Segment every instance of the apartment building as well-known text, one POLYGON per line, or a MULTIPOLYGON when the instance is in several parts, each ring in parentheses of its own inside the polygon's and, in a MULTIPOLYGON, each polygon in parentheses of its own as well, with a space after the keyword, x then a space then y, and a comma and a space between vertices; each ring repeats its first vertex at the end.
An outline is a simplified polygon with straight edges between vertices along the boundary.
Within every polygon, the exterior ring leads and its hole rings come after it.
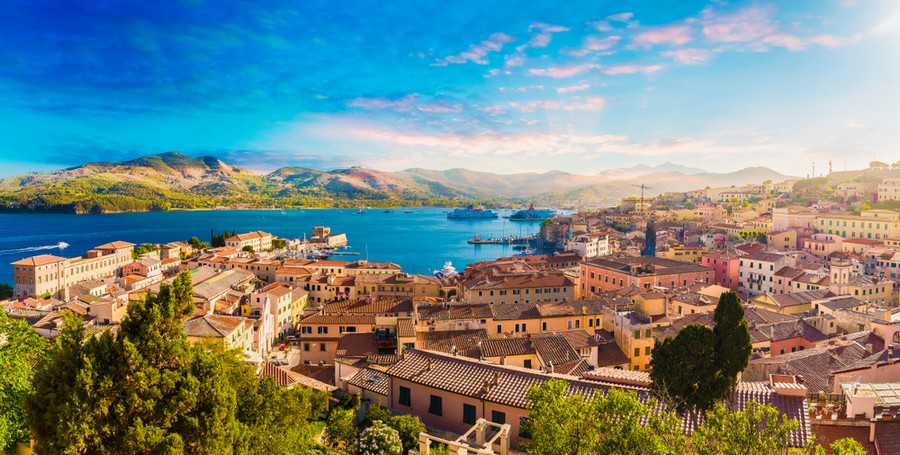
POLYGON ((300 304, 298 301, 306 294, 303 292, 295 292, 300 290, 287 283, 273 283, 253 292, 250 297, 250 305, 251 313, 256 312, 261 312, 267 298, 269 301, 269 309, 274 318, 275 326, 275 336, 280 338, 294 332, 294 315, 298 312, 295 306, 300 304))
POLYGON ((259 252, 270 250, 272 246, 273 235, 262 231, 255 231, 247 233, 238 234, 227 239, 225 241, 226 246, 239 250, 241 250, 246 247, 251 247, 254 251, 259 252))
POLYGON ((739 259, 739 273, 738 290, 753 296, 764 292, 775 293, 775 274, 785 266, 794 266, 796 261, 791 257, 784 255, 772 253, 755 253, 744 256, 739 259))
POLYGON ((729 289, 736 290, 739 284, 739 258, 747 254, 742 251, 734 248, 729 248, 725 249, 719 249, 710 251, 702 255, 700 264, 714 271, 714 283, 729 289))
POLYGON ((542 271, 544 272, 521 274, 493 276, 485 276, 464 281, 460 284, 462 299, 470 304, 480 304, 484 303, 501 305, 511 303, 528 303, 540 301, 570 301, 575 299, 575 281, 565 273, 558 271, 542 271))
POLYGON ((613 291, 628 287, 649 288, 653 286, 670 287, 683 286, 695 282, 712 283, 714 279, 714 273, 713 269, 692 263, 660 258, 652 256, 630 257, 618 257, 608 256, 593 259, 582 262, 580 266, 580 274, 579 299, 589 299, 602 292, 613 291))
POLYGON ((894 178, 892 179, 884 179, 878 185, 877 193, 878 201, 900 201, 900 178, 894 178))
POLYGON ((816 219, 816 229, 820 232, 838 235, 845 238, 861 238, 881 240, 900 236, 900 212, 889 210, 863 210, 859 216, 842 213, 835 213, 819 215, 816 219))
POLYGON ((122 267, 132 262, 133 243, 117 241, 95 247, 82 257, 67 258, 51 255, 39 255, 12 262, 14 277, 14 296, 19 297, 49 294, 55 298, 69 299, 68 288, 83 281, 95 280, 113 276, 121 276, 122 267))

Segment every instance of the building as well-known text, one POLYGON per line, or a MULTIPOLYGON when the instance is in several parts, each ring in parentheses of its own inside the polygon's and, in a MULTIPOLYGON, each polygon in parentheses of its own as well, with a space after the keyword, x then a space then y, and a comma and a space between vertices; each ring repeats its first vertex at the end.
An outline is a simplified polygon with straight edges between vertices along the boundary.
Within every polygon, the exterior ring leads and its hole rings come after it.
POLYGON ((732 290, 737 290, 739 283, 739 257, 746 255, 743 251, 732 248, 727 248, 708 251, 701 256, 701 265, 714 270, 714 283, 732 290))
POLYGON ((752 296, 765 292, 775 293, 775 274, 784 267, 790 265, 794 265, 795 261, 791 257, 784 255, 772 253, 765 253, 761 252, 744 256, 739 259, 739 275, 738 290, 752 296))
POLYGON ((326 315, 316 314, 300 320, 300 334, 298 339, 301 347, 300 358, 302 364, 329 364, 333 363, 341 337, 345 334, 370 333, 375 332, 376 317, 371 315, 326 315))
POLYGON ((191 344, 208 342, 219 343, 226 349, 237 349, 245 353, 252 352, 253 342, 253 322, 245 317, 211 314, 190 318, 184 322, 185 332, 188 340, 191 344))
POLYGON ((51 255, 39 255, 13 262, 14 292, 15 297, 39 296, 47 294, 64 300, 69 298, 68 289, 77 283, 122 275, 121 270, 127 264, 133 262, 132 255, 134 244, 118 241, 105 244, 88 251, 84 257, 67 258, 51 255))
POLYGON ((307 294, 301 290, 296 288, 291 285, 286 283, 273 283, 253 292, 250 297, 250 314, 262 312, 266 300, 268 300, 269 310, 274 318, 275 326, 275 336, 281 338, 294 332, 294 317, 298 311, 295 306, 300 304, 299 300, 307 294))
POLYGON ((894 178, 892 179, 885 179, 878 184, 877 195, 878 201, 900 201, 900 178, 894 178))
POLYGON ((815 228, 820 232, 838 235, 845 238, 861 238, 881 240, 900 236, 900 212, 889 210, 863 210, 859 216, 842 213, 825 214, 817 216, 815 228))
POLYGON ((571 301, 575 299, 575 281, 565 273, 558 271, 542 271, 544 272, 495 276, 485 276, 464 281, 460 284, 462 300, 470 304, 493 304, 528 303, 542 301, 571 301))
POLYGON ((702 256, 709 250, 707 247, 697 246, 692 246, 676 245, 658 248, 655 253, 656 257, 678 261, 691 262, 697 264, 702 264, 702 256))
POLYGON ((575 236, 565 244, 566 251, 572 251, 579 255, 582 259, 587 259, 595 257, 608 255, 610 251, 609 246, 609 236, 604 234, 581 234, 575 236))
POLYGON ((246 247, 251 247, 256 252, 271 250, 272 248, 273 235, 262 231, 249 232, 251 233, 238 234, 227 239, 225 241, 226 246, 238 250, 242 250, 246 247))
POLYGON ((589 298, 606 291, 613 291, 627 287, 648 288, 653 286, 670 287, 682 286, 695 282, 712 283, 714 279, 714 269, 695 264, 650 256, 632 257, 622 257, 606 256, 585 261, 580 264, 580 285, 578 298, 589 298))
POLYGON ((789 229, 806 228, 811 228, 815 227, 816 219, 818 212, 812 208, 797 206, 790 206, 788 207, 774 208, 772 211, 772 225, 771 229, 775 231, 781 231, 789 229))
POLYGON ((771 231, 766 235, 768 245, 778 251, 784 252, 787 251, 793 251, 798 249, 798 236, 796 230, 790 229, 791 230, 777 231, 771 231))

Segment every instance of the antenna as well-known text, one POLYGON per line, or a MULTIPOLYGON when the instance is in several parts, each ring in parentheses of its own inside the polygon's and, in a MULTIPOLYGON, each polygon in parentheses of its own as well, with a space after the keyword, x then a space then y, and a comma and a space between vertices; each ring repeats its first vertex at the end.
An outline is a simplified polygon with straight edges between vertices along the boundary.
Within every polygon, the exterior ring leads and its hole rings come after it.
POLYGON ((642 183, 642 184, 638 185, 636 184, 632 184, 632 186, 636 187, 641 188, 640 206, 641 206, 640 210, 643 215, 644 207, 644 190, 648 189, 652 189, 652 188, 642 183))

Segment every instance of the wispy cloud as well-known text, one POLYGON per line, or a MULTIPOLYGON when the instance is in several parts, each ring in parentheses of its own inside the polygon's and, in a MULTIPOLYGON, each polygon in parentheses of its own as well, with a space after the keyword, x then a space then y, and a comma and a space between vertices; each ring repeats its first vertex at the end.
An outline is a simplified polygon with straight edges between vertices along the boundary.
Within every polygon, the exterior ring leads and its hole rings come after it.
POLYGON ((539 22, 535 22, 530 25, 528 31, 532 33, 535 33, 527 44, 517 47, 517 50, 522 51, 527 47, 536 48, 542 48, 548 46, 554 33, 559 33, 571 30, 567 27, 539 22))
POLYGON ((600 64, 586 63, 584 64, 576 64, 550 67, 546 68, 533 68, 528 71, 529 74, 537 76, 543 76, 555 78, 566 78, 585 73, 591 70, 601 68, 600 64))
POLYGON ((770 9, 759 6, 754 6, 739 10, 732 14, 720 14, 708 6, 702 13, 702 30, 707 39, 716 42, 728 43, 753 41, 773 33, 776 27, 770 16, 770 9))
POLYGON ((582 82, 577 84, 556 88, 556 92, 562 94, 572 93, 589 89, 591 86, 586 82, 582 82))
POLYGON ((620 13, 608 16, 607 19, 611 21, 620 22, 628 22, 634 17, 634 13, 630 12, 623 12, 625 13, 620 13))
POLYGON ((360 108, 368 110, 389 110, 397 112, 405 112, 416 111, 428 113, 455 113, 463 110, 461 105, 444 100, 425 100, 419 95, 415 94, 411 94, 402 97, 393 99, 380 97, 368 98, 357 98, 350 100, 347 104, 352 107, 360 108))
POLYGON ((469 49, 458 54, 447 56, 433 64, 435 66, 445 66, 449 64, 464 64, 470 62, 483 65, 488 63, 486 56, 492 52, 498 52, 502 50, 505 45, 514 41, 514 37, 504 33, 500 32, 492 34, 488 39, 479 42, 481 43, 471 45, 469 49))
POLYGON ((764 43, 794 51, 801 51, 807 49, 810 45, 816 45, 831 48, 838 47, 854 43, 862 39, 862 34, 855 34, 847 36, 826 35, 828 34, 810 36, 806 37, 787 34, 777 34, 768 36, 763 39, 764 43))
POLYGON ((671 25, 647 29, 638 33, 633 40, 637 45, 648 47, 652 45, 661 44, 684 45, 692 40, 690 27, 683 25, 671 25))
POLYGON ((521 102, 515 101, 499 105, 488 106, 482 109, 485 112, 492 114, 497 114, 505 112, 509 110, 516 110, 522 112, 531 112, 547 110, 556 111, 600 111, 605 105, 607 100, 602 97, 587 97, 583 98, 577 97, 567 101, 555 100, 545 100, 527 101, 521 102))
POLYGON ((707 49, 697 48, 684 48, 675 50, 667 51, 662 52, 662 55, 668 57, 672 58, 682 64, 689 65, 695 65, 703 63, 707 61, 711 58, 713 53, 707 49))
POLYGON ((659 64, 653 65, 623 64, 609 66, 603 69, 603 73, 609 75, 634 74, 638 73, 651 74, 661 70, 665 67, 659 64))
POLYGON ((612 48, 621 40, 621 36, 615 35, 603 37, 604 38, 592 36, 586 37, 581 48, 563 51, 568 55, 576 57, 582 57, 591 53, 591 52, 606 51, 612 48))

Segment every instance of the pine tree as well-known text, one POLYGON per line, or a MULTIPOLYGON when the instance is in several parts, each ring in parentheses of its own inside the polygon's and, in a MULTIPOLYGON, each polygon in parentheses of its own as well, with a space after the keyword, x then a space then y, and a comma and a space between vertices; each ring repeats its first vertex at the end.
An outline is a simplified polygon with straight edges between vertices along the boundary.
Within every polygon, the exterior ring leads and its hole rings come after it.
POLYGON ((748 325, 744 319, 745 313, 738 297, 733 291, 722 293, 714 314, 715 326, 713 330, 716 340, 716 356, 721 375, 727 382, 727 393, 732 392, 736 384, 738 375, 747 367, 752 346, 748 325))

